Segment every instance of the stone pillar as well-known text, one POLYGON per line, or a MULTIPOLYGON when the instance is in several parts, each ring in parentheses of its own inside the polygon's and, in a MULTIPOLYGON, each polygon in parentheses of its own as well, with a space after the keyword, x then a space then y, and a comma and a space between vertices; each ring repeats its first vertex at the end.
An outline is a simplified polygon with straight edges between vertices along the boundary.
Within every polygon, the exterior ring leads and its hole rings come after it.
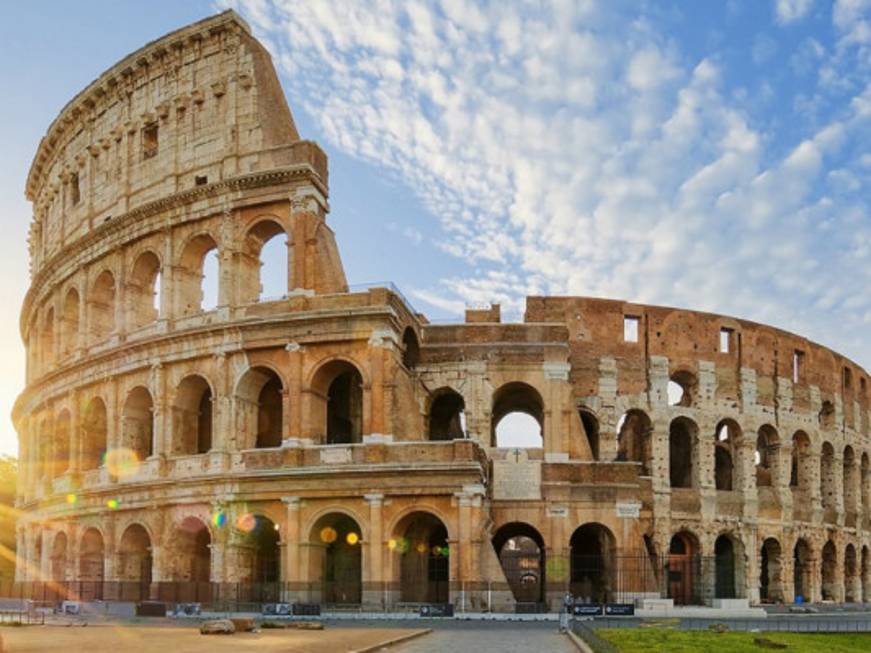
POLYGON ((291 342, 286 345, 285 349, 287 353, 287 400, 285 414, 286 429, 283 437, 301 438, 303 434, 303 386, 304 382, 303 375, 303 349, 297 342, 291 342))
POLYGON ((389 357, 396 346, 395 334, 389 330, 374 330, 371 335, 368 342, 369 346, 369 388, 364 385, 363 426, 363 434, 385 434, 392 425, 387 414, 390 404, 385 396, 387 358, 389 357))
POLYGON ((286 510, 285 531, 283 536, 284 544, 283 582, 286 589, 286 595, 284 599, 289 602, 299 601, 303 599, 304 583, 304 577, 301 565, 300 498, 296 496, 287 496, 282 498, 286 510))
POLYGON ((599 459, 605 461, 615 460, 617 453, 617 446, 616 437, 611 437, 616 431, 616 409, 617 387, 618 381, 616 360, 611 357, 602 357, 599 361, 598 395, 601 400, 601 407, 599 415, 599 429, 600 433, 599 450, 599 459))
POLYGON ((384 494, 368 494, 363 496, 369 506, 369 538, 364 544, 364 577, 362 597, 363 605, 384 608, 385 587, 384 568, 384 557, 387 550, 383 529, 382 512, 384 494))
POLYGON ((544 447, 546 460, 555 462, 560 461, 568 461, 570 452, 571 420, 574 409, 571 400, 571 390, 568 384, 570 364, 566 362, 556 361, 544 363, 544 377, 546 382, 545 411, 544 447))

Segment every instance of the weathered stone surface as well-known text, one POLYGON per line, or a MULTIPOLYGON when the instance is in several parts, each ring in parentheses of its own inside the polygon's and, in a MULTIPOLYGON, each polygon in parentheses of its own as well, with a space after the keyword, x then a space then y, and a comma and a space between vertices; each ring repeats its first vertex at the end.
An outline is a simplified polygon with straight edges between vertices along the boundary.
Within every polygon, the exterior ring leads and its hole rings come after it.
POLYGON ((236 629, 234 625, 234 621, 229 619, 223 619, 204 622, 200 627, 201 634, 206 635, 231 635, 235 633, 236 629))

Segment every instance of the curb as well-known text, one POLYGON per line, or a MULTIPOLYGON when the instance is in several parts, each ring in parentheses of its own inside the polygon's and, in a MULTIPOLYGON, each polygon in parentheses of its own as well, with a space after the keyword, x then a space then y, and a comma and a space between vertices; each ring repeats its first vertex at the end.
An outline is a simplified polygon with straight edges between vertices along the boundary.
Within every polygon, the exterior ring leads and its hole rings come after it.
POLYGON ((581 653, 593 653, 592 649, 579 637, 575 633, 569 630, 565 633, 569 639, 581 653))
POLYGON ((422 636, 431 633, 432 629, 422 629, 403 635, 392 638, 360 649, 355 649, 348 652, 350 653, 371 653, 378 650, 396 645, 422 636))

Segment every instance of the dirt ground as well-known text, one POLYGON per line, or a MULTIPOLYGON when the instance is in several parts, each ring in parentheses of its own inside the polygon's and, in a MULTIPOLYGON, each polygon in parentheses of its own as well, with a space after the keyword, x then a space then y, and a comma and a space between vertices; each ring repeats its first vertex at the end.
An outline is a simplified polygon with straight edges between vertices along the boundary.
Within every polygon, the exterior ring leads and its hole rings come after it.
POLYGON ((39 652, 84 653, 220 653, 224 651, 238 653, 249 651, 260 653, 343 653, 383 642, 417 631, 417 629, 344 628, 326 629, 322 631, 278 630, 266 630, 259 633, 240 633, 230 636, 222 635, 202 636, 196 627, 140 626, 119 625, 55 626, 47 625, 0 629, 5 647, 4 653, 35 653, 39 652))

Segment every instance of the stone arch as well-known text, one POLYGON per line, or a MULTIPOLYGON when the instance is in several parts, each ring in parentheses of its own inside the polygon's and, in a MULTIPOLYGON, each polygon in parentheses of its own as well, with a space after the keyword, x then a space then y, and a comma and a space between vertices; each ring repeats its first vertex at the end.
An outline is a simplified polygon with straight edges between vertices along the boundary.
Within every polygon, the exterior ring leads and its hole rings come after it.
POLYGON ((272 448, 281 446, 283 438, 285 384, 282 378, 271 366, 258 365, 247 370, 241 375, 236 385, 234 400, 236 412, 236 437, 241 439, 240 446, 244 448, 272 448))
POLYGON ((821 592, 823 600, 839 601, 839 596, 837 581, 837 568, 838 562, 837 549, 835 544, 830 538, 823 547, 821 555, 821 592))
POLYGON ((154 404, 151 393, 145 386, 139 385, 130 390, 127 395, 122 410, 122 447, 134 454, 136 460, 142 461, 154 454, 154 404))
POLYGON ((779 436, 775 428, 768 423, 758 428, 757 435, 755 459, 756 465, 756 481, 757 487, 778 487, 780 478, 779 469, 779 459, 780 443, 779 436))
POLYGON ((121 586, 121 600, 140 600, 148 596, 151 582, 153 561, 152 552, 152 540, 146 528, 138 523, 132 523, 126 527, 119 541, 117 567, 115 572, 121 586))
POLYGON ((726 491, 731 491, 741 487, 740 466, 742 439, 742 431, 736 421, 731 419, 723 419, 718 424, 715 430, 715 453, 714 468, 715 486, 717 490, 726 491))
POLYGON ((867 544, 861 547, 860 568, 861 598, 861 602, 868 602, 871 597, 871 553, 867 544))
POLYGON ((320 588, 321 603, 359 605, 362 600, 362 546, 363 538, 360 523, 343 510, 331 510, 323 513, 314 523, 309 532, 308 563, 309 567, 308 576, 315 586, 320 588))
POLYGON ((269 215, 260 217, 247 229, 244 239, 244 255, 241 260, 240 277, 241 303, 251 303, 269 301, 286 297, 292 285, 292 240, 278 218, 269 215))
POLYGON ((793 550, 793 572, 794 594, 797 601, 800 596, 804 602, 811 602, 814 596, 813 592, 814 580, 814 568, 813 552, 810 544, 807 539, 800 537, 796 541, 793 550))
MULTIPOLYGON (((208 233, 200 233, 188 239, 182 247, 177 267, 173 272, 173 283, 175 292, 176 314, 181 317, 195 314, 211 309, 212 298, 206 296, 206 291, 213 291, 217 288, 218 278, 212 279, 210 273, 206 279, 206 256, 218 255, 218 242, 208 233)), ((220 257, 218 256, 218 266, 220 266, 220 257)), ((217 276, 220 277, 220 268, 217 276)))
POLYGON ((80 328, 80 298, 78 290, 74 287, 70 287, 67 292, 64 298, 62 313, 61 342, 61 347, 63 355, 67 356, 72 354, 79 346, 80 328))
POLYGON ((465 438, 465 402, 463 396, 451 388, 443 387, 433 392, 428 413, 428 436, 430 440, 437 441, 460 439, 465 438))
POLYGON ((859 512, 863 518, 871 507, 871 479, 871 464, 869 464, 869 456, 867 452, 863 452, 861 456, 859 479, 860 484, 859 501, 859 512))
POLYGON ((311 386, 314 391, 312 398, 312 424, 322 424, 324 436, 327 444, 349 444, 362 442, 362 437, 364 430, 364 377, 359 367, 349 360, 342 358, 333 358, 319 365, 312 377, 311 386))
POLYGON ((78 577, 80 588, 80 595, 83 600, 101 600, 103 596, 103 585, 105 572, 104 541, 101 531, 95 527, 89 527, 84 532, 80 540, 78 566, 78 577))
POLYGON ((673 599, 676 605, 692 605, 701 603, 700 581, 701 577, 700 554, 700 544, 696 535, 687 529, 681 529, 674 534, 669 543, 667 570, 667 589, 668 597, 673 599))
POLYGON ((764 540, 760 550, 760 574, 759 579, 760 601, 768 603, 780 603, 784 601, 784 585, 782 573, 783 566, 782 549, 779 541, 772 536, 764 540))
POLYGON ((742 581, 743 577, 743 545, 739 537, 728 530, 720 533, 714 542, 714 598, 740 598, 743 593, 742 581))
POLYGON ((514 381, 504 384, 494 392, 491 411, 491 447, 543 447, 545 435, 544 430, 544 402, 538 390, 527 383, 514 381))
POLYGON ((115 318, 116 284, 114 275, 108 270, 104 270, 96 277, 88 299, 89 309, 89 329, 92 343, 100 342, 110 337, 116 328, 115 318))
POLYGON ((642 463, 642 475, 649 475, 652 467, 652 441, 653 425, 648 415, 640 409, 631 409, 622 416, 618 422, 617 445, 617 460, 637 462, 642 463))
POLYGON ((450 561, 450 552, 447 526, 443 520, 431 512, 417 507, 397 520, 392 528, 388 547, 399 560, 393 565, 394 573, 398 574, 399 600, 403 602, 418 603, 447 603, 449 599, 450 561))
POLYGON ((615 536, 606 526, 595 522, 589 522, 577 528, 572 534, 570 540, 570 591, 574 597, 580 597, 582 601, 604 603, 612 601, 616 587, 615 568, 617 548, 615 536))
POLYGON ((407 369, 411 370, 415 368, 419 362, 420 358, 420 347, 417 335, 412 327, 408 326, 403 332, 402 341, 402 360, 403 364, 407 369))
POLYGON ((678 369, 671 374, 669 380, 667 390, 669 406, 690 407, 694 405, 698 389, 698 381, 696 376, 692 371, 685 369, 678 369))
POLYGON ((281 553, 280 538, 276 522, 268 516, 258 512, 242 514, 236 521, 236 528, 242 532, 243 555, 236 565, 239 568, 242 580, 254 583, 260 594, 257 598, 261 600, 278 600, 277 584, 281 581, 281 553))
POLYGON ((851 603, 861 601, 861 589, 859 571, 856 548, 852 543, 848 543, 844 550, 844 583, 845 595, 844 602, 851 603))
POLYGON ((492 539, 493 546, 513 596, 517 603, 527 603, 542 604, 546 602, 546 555, 545 542, 538 529, 527 523, 521 522, 511 522, 498 527, 492 539))
POLYGON ((164 598, 182 602, 208 601, 211 597, 211 577, 212 573, 211 552, 213 533, 205 521, 196 516, 187 515, 174 523, 170 533, 165 537, 164 544, 166 552, 165 575, 173 584, 173 595, 164 598))
POLYGON ((64 531, 60 531, 55 535, 51 549, 50 560, 50 580, 61 582, 66 581, 68 573, 68 564, 69 548, 67 535, 64 531))
POLYGON ((55 360, 55 314, 53 306, 49 306, 45 313, 43 324, 40 334, 40 343, 43 365, 49 368, 53 368, 55 360))
POLYGON ((192 374, 183 378, 177 387, 172 405, 173 419, 173 453, 180 455, 204 454, 210 451, 213 445, 214 397, 212 386, 206 378, 198 374, 192 374))
POLYGON ((598 418, 593 411, 587 408, 580 408, 579 415, 583 430, 588 442, 593 460, 600 460, 600 423, 598 418))
POLYGON ((859 488, 859 472, 858 461, 852 446, 846 445, 843 452, 842 473, 843 505, 848 517, 848 526, 855 526, 856 514, 858 507, 858 500, 857 491, 859 488))
POLYGON ((671 488, 692 488, 698 485, 697 457, 698 429, 697 424, 686 417, 679 417, 672 420, 669 430, 669 475, 671 488))
POLYGON ((813 477, 812 468, 811 441, 806 432, 799 430, 794 433, 792 443, 790 482, 791 487, 808 492, 810 491, 813 477))
POLYGON ((99 468, 105 461, 108 443, 108 422, 106 405, 103 399, 98 396, 92 398, 86 406, 82 418, 82 426, 81 469, 85 471, 99 468))
POLYGON ((162 279, 162 266, 159 256, 151 250, 145 250, 138 255, 135 261, 130 275, 125 286, 125 290, 128 307, 128 325, 130 329, 136 329, 144 327, 158 320, 160 308, 158 301, 162 290, 160 286, 162 279))
POLYGON ((824 432, 833 431, 836 426, 836 416, 834 403, 829 400, 824 400, 821 404, 821 408, 818 415, 818 421, 820 430, 824 432))

